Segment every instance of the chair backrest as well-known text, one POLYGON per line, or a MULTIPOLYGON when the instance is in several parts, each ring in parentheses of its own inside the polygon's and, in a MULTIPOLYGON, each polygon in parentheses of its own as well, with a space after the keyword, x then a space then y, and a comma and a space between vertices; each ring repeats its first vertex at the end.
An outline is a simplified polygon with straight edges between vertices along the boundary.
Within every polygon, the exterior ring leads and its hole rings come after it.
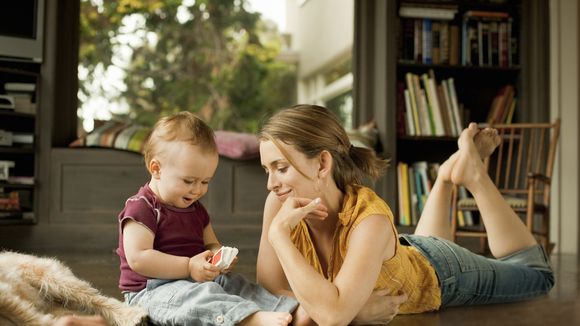
MULTIPOLYGON (((490 176, 496 185, 503 194, 516 197, 528 195, 528 175, 535 174, 551 180, 560 128, 560 118, 553 123, 532 123, 498 124, 490 126, 497 129, 502 141, 497 150, 485 162, 490 176)), ((550 182, 545 183, 539 182, 535 190, 536 200, 545 204, 549 203, 550 182)))

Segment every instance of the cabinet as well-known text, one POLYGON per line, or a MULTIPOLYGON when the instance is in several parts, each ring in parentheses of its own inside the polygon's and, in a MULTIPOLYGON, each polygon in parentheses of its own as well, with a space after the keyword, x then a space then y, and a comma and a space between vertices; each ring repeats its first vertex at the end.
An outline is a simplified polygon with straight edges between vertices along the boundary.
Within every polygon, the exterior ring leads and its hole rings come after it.
POLYGON ((425 91, 422 76, 435 77, 434 89, 445 80, 453 79, 457 101, 460 107, 462 128, 470 121, 486 122, 494 99, 506 85, 511 85, 515 91, 517 105, 510 121, 527 122, 548 121, 549 58, 546 50, 548 43, 548 1, 428 1, 389 1, 365 0, 355 2, 354 85, 353 89, 357 123, 374 118, 377 123, 385 155, 391 159, 391 165, 386 177, 376 185, 376 190, 389 204, 399 219, 402 213, 398 195, 410 189, 402 187, 397 166, 401 161, 411 166, 417 162, 430 162, 439 163, 456 150, 457 132, 410 133, 406 118, 405 91, 408 87, 407 78, 409 74, 417 76, 419 89, 425 91), (498 37, 500 21, 504 32, 509 23, 511 30, 511 42, 504 43, 502 49, 509 45, 512 56, 502 58, 499 46, 489 36, 498 37), (443 42, 438 33, 436 38, 439 42, 434 43, 433 30, 434 24, 439 31, 443 24, 447 30, 447 36, 443 42), (415 22, 425 23, 421 29, 431 31, 416 39, 415 22), (502 18, 477 17, 488 12, 502 18), (440 18, 433 18, 434 9, 442 9, 440 18), (467 50, 473 50, 470 60, 465 58, 467 50), (409 17, 408 11, 415 12, 416 17, 409 17), (417 57, 417 47, 421 47, 421 56, 417 57), (464 43, 469 37, 472 32, 470 44, 464 43), (453 38, 455 46, 454 50, 450 46, 453 38), (486 54, 480 60, 478 53, 486 54), (456 55, 452 61, 452 49, 456 55), (401 8, 411 9, 404 13, 401 8), (452 37, 452 26, 456 34, 452 37), (444 43, 447 52, 443 54, 444 43))
POLYGON ((0 61, 0 217, 0 225, 13 224, 27 224, 34 223, 37 199, 38 149, 37 143, 38 123, 37 97, 40 68, 38 64, 6 61, 0 61))

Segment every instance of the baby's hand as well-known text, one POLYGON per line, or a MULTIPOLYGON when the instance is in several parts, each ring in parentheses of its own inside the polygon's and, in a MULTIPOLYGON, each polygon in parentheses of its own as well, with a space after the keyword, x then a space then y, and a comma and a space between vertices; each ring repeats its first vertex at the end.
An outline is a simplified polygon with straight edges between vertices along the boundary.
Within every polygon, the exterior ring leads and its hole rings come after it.
POLYGON ((213 256, 213 252, 211 250, 207 250, 199 254, 190 258, 189 263, 189 269, 190 277, 196 281, 201 282, 210 281, 214 279, 220 274, 220 270, 209 262, 213 256))

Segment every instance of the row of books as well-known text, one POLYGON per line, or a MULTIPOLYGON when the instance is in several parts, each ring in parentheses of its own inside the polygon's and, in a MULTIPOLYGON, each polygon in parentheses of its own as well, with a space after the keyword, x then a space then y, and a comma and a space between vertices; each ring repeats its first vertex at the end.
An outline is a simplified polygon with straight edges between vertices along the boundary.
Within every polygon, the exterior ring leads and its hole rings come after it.
POLYGON ((517 102, 517 98, 515 96, 515 90, 513 86, 508 84, 502 87, 495 96, 493 100, 487 117, 486 122, 490 124, 499 124, 503 123, 508 124, 512 123, 517 102))
MULTIPOLYGON (((477 224, 477 218, 474 217, 474 213, 472 211, 462 210, 457 210, 457 225, 459 228, 464 227, 468 227, 473 226, 477 224)), ((457 194, 459 200, 470 197, 465 187, 461 186, 457 188, 458 193, 457 194)))
POLYGON ((5 94, 0 94, 0 109, 6 109, 22 113, 35 114, 36 110, 35 96, 36 88, 36 84, 32 83, 6 82, 3 87, 5 94))
MULTIPOLYGON (((397 169, 398 191, 398 208, 399 213, 396 222, 398 225, 407 226, 416 226, 425 206, 427 200, 437 176, 440 165, 439 163, 432 163, 424 161, 418 161, 411 164, 404 162, 397 162, 397 169)), ((458 220, 458 227, 469 227, 477 224, 477 220, 470 211, 458 211, 457 222, 458 220)), ((458 195, 459 199, 466 198, 470 196, 467 190, 462 186, 458 188, 458 195)))
POLYGON ((450 24, 456 15, 458 11, 457 5, 402 3, 399 9, 399 14, 401 21, 399 33, 399 59, 404 62, 431 64, 450 64, 454 65, 459 64, 459 28, 457 24, 450 24))
POLYGON ((404 226, 412 226, 416 225, 420 217, 433 184, 436 178, 439 167, 439 163, 429 163, 425 161, 420 161, 410 164, 403 162, 397 162, 397 169, 398 191, 398 211, 399 211, 397 223, 404 226))
POLYGON ((399 34, 399 58, 401 62, 432 64, 441 64, 510 67, 517 63, 517 38, 513 32, 513 20, 507 12, 470 10, 463 13, 461 19, 455 19, 459 9, 454 5, 404 3, 399 9, 401 20, 399 34))
POLYGON ((431 64, 444 64, 457 65, 460 63, 459 54, 459 40, 459 27, 448 22, 426 19, 417 19, 407 18, 402 20, 402 42, 398 42, 401 46, 399 50, 399 58, 401 62, 431 64))
POLYGON ((399 83, 398 90, 398 112, 399 119, 398 124, 405 127, 399 130, 400 134, 411 136, 448 136, 455 137, 459 135, 463 129, 462 109, 459 105, 453 77, 437 83, 434 73, 431 69, 427 75, 427 73, 420 75, 409 73, 405 74, 405 83, 399 83))
POLYGON ((512 67, 517 60, 517 39, 512 32, 512 19, 507 12, 469 11, 464 14, 462 22, 462 65, 512 67))

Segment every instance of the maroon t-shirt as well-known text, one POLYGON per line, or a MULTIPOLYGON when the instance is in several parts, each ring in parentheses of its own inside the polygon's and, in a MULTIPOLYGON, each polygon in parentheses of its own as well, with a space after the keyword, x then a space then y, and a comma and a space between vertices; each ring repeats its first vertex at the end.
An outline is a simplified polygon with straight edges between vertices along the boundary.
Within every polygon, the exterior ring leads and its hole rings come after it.
POLYGON ((209 215, 201 203, 197 202, 186 208, 179 208, 162 204, 147 184, 140 188, 139 192, 126 201, 125 207, 118 217, 119 225, 119 241, 117 252, 120 258, 120 273, 119 288, 124 291, 138 292, 146 287, 146 282, 148 278, 135 272, 129 267, 124 251, 122 229, 124 222, 131 219, 149 229, 154 235, 153 249, 169 254, 178 256, 191 257, 205 251, 203 236, 203 231, 209 222, 209 215))

